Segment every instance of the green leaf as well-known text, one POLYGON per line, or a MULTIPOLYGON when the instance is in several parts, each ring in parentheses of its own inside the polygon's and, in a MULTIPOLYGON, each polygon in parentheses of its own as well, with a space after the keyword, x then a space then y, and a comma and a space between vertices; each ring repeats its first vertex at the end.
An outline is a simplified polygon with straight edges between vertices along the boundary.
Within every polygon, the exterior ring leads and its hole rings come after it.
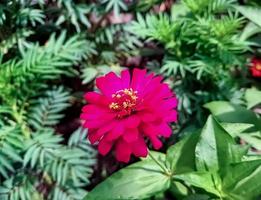
POLYGON ((254 124, 238 123, 228 123, 222 122, 224 123, 220 123, 223 128, 233 137, 235 137, 239 135, 241 133, 254 126, 252 125, 254 124))
POLYGON ((188 8, 183 4, 181 3, 175 3, 171 8, 171 17, 172 21, 173 21, 177 20, 179 16, 183 16, 189 12, 188 8))
POLYGON ((251 130, 253 126, 252 124, 234 123, 221 123, 222 127, 233 137, 238 137, 240 138, 249 144, 256 149, 261 150, 261 132, 259 131, 251 132, 251 130))
POLYGON ((188 196, 182 200, 210 200, 211 199, 208 195, 202 194, 195 194, 188 196))
POLYGON ((44 127, 56 125, 63 117, 63 114, 59 114, 64 110, 70 105, 68 101, 70 97, 69 92, 65 91, 65 89, 61 86, 56 88, 52 90, 48 90, 42 98, 39 98, 33 102, 32 101, 32 106, 29 111, 29 118, 28 123, 33 126, 35 130, 40 130, 44 128, 44 127))
POLYGON ((195 148, 199 137, 199 133, 193 133, 188 136, 172 146, 167 150, 166 160, 166 164, 169 169, 175 174, 191 171, 195 169, 195 148))
MULTIPOLYGON (((155 151, 150 150, 150 153, 154 158, 163 163, 165 163, 166 157, 167 156, 163 153, 155 151)), ((152 160, 151 156, 147 156, 146 158, 141 157, 140 159, 143 160, 148 160, 152 161, 153 159, 152 160)))
POLYGON ((20 157, 20 153, 23 149, 23 143, 24 139, 22 135, 21 134, 19 127, 15 126, 12 126, 6 125, 0 128, 0 175, 1 175, 7 178, 9 176, 8 173, 10 171, 15 171, 14 164, 15 163, 22 162, 22 158, 20 157))
POLYGON ((240 40, 242 40, 243 41, 248 39, 254 35, 260 32, 261 32, 261 27, 260 27, 255 24, 251 22, 249 22, 245 27, 242 32, 240 36, 240 40))
POLYGON ((239 196, 244 197, 244 199, 254 199, 258 197, 261 193, 261 159, 257 160, 249 161, 247 161, 234 164, 229 167, 226 175, 223 181, 223 185, 225 191, 230 191, 228 192, 239 196))
POLYGON ((201 188, 209 192, 218 196, 220 195, 218 189, 216 189, 216 185, 219 184, 220 184, 219 176, 218 175, 214 173, 202 172, 190 172, 188 173, 174 176, 176 180, 181 180, 194 186, 197 187, 201 188), (215 183, 214 180, 218 180, 218 183, 215 183))
POLYGON ((258 150, 261 150, 261 132, 259 131, 255 132, 249 133, 242 133, 238 135, 240 138, 249 144, 253 147, 258 150))
POLYGON ((212 114, 221 122, 238 123, 244 123, 253 124, 255 125, 255 129, 260 130, 261 130, 261 119, 253 112, 241 106, 232 104, 230 102, 224 101, 214 101, 204 105, 205 108, 209 109, 212 114))
POLYGON ((161 168, 153 161, 149 160, 145 160, 131 165, 115 173, 97 186, 85 197, 85 200, 95 200, 99 199, 106 200, 129 199, 138 199, 147 198, 159 192, 162 192, 168 189, 170 185, 170 177, 164 174, 161 168))
POLYGON ((120 0, 103 0, 102 3, 106 3, 107 4, 106 7, 106 11, 108 11, 113 10, 114 14, 118 16, 120 14, 120 10, 127 10, 127 6, 125 5, 124 1, 120 0))
POLYGON ((203 170, 210 171, 215 171, 220 170, 223 172, 226 168, 230 161, 229 158, 231 157, 230 155, 229 148, 229 144, 233 144, 235 143, 233 139, 222 127, 212 116, 209 116, 208 120, 203 128, 197 144, 195 152, 197 169, 201 171, 203 170))
POLYGON ((88 67, 88 68, 83 69, 82 79, 83 79, 82 83, 85 84, 89 83, 90 82, 97 76, 98 72, 95 68, 88 67))
POLYGON ((231 163, 239 162, 243 160, 244 156, 247 155, 249 148, 249 146, 247 145, 244 146, 235 144, 229 144, 230 159, 231 163))
POLYGON ((189 189, 183 184, 178 181, 172 181, 171 185, 169 190, 173 195, 174 196, 178 199, 182 199, 188 195, 189 193, 189 189))
POLYGON ((261 16, 261 9, 257 7, 243 6, 235 6, 236 11, 237 10, 243 15, 251 21, 255 23, 256 24, 261 27, 261 20, 260 22, 261 16))
POLYGON ((247 107, 248 109, 252 108, 257 105, 261 103, 261 91, 260 91, 255 88, 250 88, 252 89, 247 89, 245 94, 245 98, 247 102, 247 107))

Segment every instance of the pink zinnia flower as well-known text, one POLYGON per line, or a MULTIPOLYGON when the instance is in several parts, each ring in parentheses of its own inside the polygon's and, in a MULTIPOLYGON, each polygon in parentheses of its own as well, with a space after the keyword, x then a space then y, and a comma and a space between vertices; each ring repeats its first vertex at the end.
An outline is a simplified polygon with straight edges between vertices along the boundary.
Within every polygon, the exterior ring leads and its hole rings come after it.
POLYGON ((96 79, 96 84, 101 93, 89 92, 84 96, 89 104, 83 107, 81 117, 84 121, 84 127, 89 129, 88 137, 91 143, 98 143, 98 149, 101 154, 105 155, 114 147, 117 160, 124 162, 128 162, 132 153, 138 157, 147 157, 148 151, 145 141, 146 137, 151 141, 154 148, 158 149, 163 145, 159 139, 162 136, 167 138, 171 135, 172 131, 169 123, 177 121, 177 112, 175 109, 177 105, 177 100, 166 83, 161 83, 163 77, 152 74, 146 75, 146 70, 135 69, 131 78, 128 70, 122 71, 120 78, 115 73, 111 72, 104 76, 96 79))
POLYGON ((251 67, 250 69, 253 77, 261 77, 261 59, 256 58, 252 58, 251 63, 251 67))

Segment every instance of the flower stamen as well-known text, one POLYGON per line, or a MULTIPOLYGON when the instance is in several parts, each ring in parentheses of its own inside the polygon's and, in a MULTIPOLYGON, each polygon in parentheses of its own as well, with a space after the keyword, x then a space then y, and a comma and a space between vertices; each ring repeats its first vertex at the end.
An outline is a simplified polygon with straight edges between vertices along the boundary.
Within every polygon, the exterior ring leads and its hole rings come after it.
POLYGON ((137 103, 137 99, 138 99, 137 95, 137 91, 135 91, 131 88, 127 89, 120 90, 116 92, 116 93, 112 95, 112 103, 110 103, 109 108, 115 112, 117 112, 117 116, 120 118, 130 115, 135 110, 137 103))
POLYGON ((257 64, 255 68, 258 70, 261 70, 261 64, 257 64))

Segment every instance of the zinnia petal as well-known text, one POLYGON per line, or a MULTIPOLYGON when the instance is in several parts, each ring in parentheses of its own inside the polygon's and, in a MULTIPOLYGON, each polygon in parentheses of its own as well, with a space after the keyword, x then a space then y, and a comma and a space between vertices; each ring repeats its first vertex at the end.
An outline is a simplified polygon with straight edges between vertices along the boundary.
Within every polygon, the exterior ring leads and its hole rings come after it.
POLYGON ((137 138, 139 139, 135 141, 137 142, 133 142, 132 145, 132 150, 133 154, 137 157, 146 157, 148 154, 148 149, 144 140, 141 136, 140 138, 137 138))
POLYGON ((146 70, 134 69, 133 74, 131 85, 131 89, 132 87, 135 91, 136 90, 140 91, 141 89, 142 88, 143 88, 146 81, 145 77, 146 73, 146 70))
POLYGON ((103 139, 99 142, 98 149, 99 153, 103 155, 105 155, 109 152, 111 148, 113 143, 111 142, 109 142, 104 139, 103 139))
POLYGON ((96 79, 96 84, 98 88, 102 93, 103 94, 108 97, 111 97, 112 94, 121 89, 123 89, 121 83, 122 83, 121 80, 115 73, 111 72, 104 77, 100 77, 96 79))
POLYGON ((106 136, 106 139, 110 141, 116 140, 118 138, 124 133, 124 128, 122 124, 119 124, 116 126, 109 132, 108 133, 106 136))
POLYGON ((121 139, 116 143, 115 151, 116 149, 116 157, 118 161, 121 161, 126 163, 129 162, 130 157, 131 153, 131 147, 128 143, 121 139))
POLYGON ((140 122, 140 118, 138 116, 134 115, 133 115, 131 116, 130 116, 125 119, 124 118, 124 123, 127 128, 133 128, 138 127, 138 126, 140 122))
POLYGON ((125 129, 125 131, 123 137, 124 140, 129 143, 136 141, 138 139, 139 133, 137 128, 132 128, 134 129, 125 129))
POLYGON ((90 92, 86 93, 84 97, 85 97, 86 101, 91 104, 107 105, 108 105, 109 102, 107 98, 104 96, 96 92, 90 92))

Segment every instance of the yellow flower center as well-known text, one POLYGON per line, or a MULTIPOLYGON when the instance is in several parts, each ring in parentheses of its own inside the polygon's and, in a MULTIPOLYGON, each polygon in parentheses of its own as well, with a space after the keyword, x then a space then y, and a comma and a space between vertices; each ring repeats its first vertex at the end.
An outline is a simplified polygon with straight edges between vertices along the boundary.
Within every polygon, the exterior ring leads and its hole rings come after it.
POLYGON ((258 70, 261 70, 261 64, 258 64, 254 67, 258 70))
POLYGON ((135 91, 131 88, 126 89, 120 90, 113 94, 112 97, 112 101, 109 105, 109 108, 115 112, 117 112, 117 116, 120 118, 130 115, 133 111, 135 111, 136 106, 138 97, 137 95, 137 91, 135 91))

